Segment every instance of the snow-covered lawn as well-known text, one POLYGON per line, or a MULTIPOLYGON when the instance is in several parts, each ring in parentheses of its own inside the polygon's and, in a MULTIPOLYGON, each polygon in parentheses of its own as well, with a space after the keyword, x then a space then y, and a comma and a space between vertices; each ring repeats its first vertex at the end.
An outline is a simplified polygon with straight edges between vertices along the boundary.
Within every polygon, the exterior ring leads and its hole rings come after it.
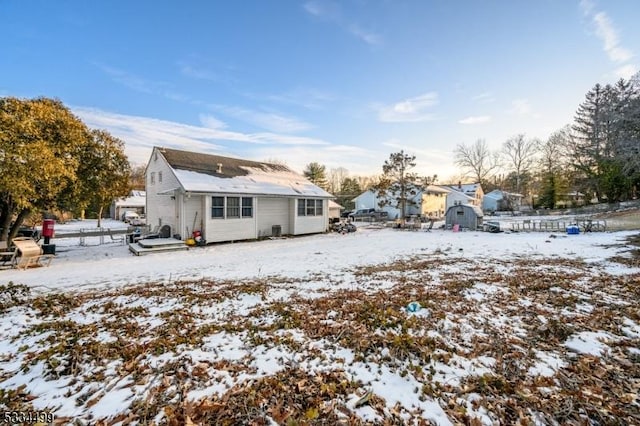
POLYGON ((76 419, 88 424, 350 424, 385 422, 391 424, 518 423, 560 424, 568 422, 637 423, 639 418, 640 334, 640 270, 609 260, 631 256, 625 239, 638 232, 596 233, 581 235, 433 231, 417 232, 362 227, 355 234, 334 234, 209 246, 183 252, 134 257, 118 243, 80 247, 77 240, 57 240, 57 256, 49 268, 0 272, 0 409, 48 409, 64 424, 76 419), (405 309, 411 301, 420 305, 414 313, 405 309))

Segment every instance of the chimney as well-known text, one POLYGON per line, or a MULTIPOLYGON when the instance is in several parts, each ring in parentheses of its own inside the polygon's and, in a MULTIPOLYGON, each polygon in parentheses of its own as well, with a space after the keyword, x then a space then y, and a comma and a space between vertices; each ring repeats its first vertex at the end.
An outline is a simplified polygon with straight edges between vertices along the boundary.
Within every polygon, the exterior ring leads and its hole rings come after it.
POLYGON ((220 174, 222 173, 222 165, 223 167, 222 163, 217 163, 217 170, 216 172, 220 174))

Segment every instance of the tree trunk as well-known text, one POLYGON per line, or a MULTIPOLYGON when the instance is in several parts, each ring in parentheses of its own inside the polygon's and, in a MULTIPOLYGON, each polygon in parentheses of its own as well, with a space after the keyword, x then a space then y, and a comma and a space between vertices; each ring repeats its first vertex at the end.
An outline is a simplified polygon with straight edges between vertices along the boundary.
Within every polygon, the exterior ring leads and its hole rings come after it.
POLYGON ((24 221, 29 215, 31 212, 30 210, 25 208, 20 211, 18 215, 9 232, 8 239, 6 240, 10 241, 15 237, 18 232, 19 229, 24 221))
POLYGON ((97 227, 99 228, 101 227, 101 223, 103 210, 103 206, 101 205, 99 209, 98 214, 97 227))
POLYGON ((12 210, 10 202, 4 201, 0 205, 0 241, 7 241, 10 229, 9 229, 11 221, 12 214, 12 210))

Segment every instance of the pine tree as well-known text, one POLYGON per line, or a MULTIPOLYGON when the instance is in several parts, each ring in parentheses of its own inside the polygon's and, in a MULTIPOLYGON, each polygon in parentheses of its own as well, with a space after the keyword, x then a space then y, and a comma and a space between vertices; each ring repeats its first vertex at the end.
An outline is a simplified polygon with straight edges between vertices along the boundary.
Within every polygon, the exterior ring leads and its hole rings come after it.
POLYGON ((309 163, 303 173, 306 178, 310 181, 324 190, 328 190, 328 183, 326 175, 326 167, 316 162, 311 162, 313 163, 309 163))
POLYGON ((342 180, 340 186, 340 190, 338 194, 338 198, 337 202, 347 209, 351 209, 355 207, 352 200, 356 197, 362 193, 362 189, 356 178, 346 177, 342 180))
POLYGON ((630 147, 628 141, 629 120, 627 118, 629 112, 628 108, 633 99, 632 86, 627 82, 621 80, 614 86, 609 85, 603 86, 597 84, 587 93, 585 101, 580 105, 577 111, 573 128, 575 135, 572 153, 573 165, 584 177, 600 201, 614 202, 628 197, 630 188, 629 177, 624 175, 626 155, 630 147))
POLYGON ((422 188, 418 174, 409 171, 416 167, 415 156, 406 154, 402 151, 390 154, 389 160, 386 160, 383 166, 383 175, 380 181, 375 187, 379 200, 379 206, 382 207, 389 205, 400 210, 400 219, 404 218, 407 212, 408 207, 416 203, 412 200, 422 188))

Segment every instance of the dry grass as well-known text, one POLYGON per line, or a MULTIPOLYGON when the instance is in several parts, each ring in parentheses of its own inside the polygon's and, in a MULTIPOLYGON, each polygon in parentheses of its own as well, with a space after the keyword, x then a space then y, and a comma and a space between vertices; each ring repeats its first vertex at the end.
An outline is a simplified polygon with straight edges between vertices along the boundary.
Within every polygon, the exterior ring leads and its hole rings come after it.
MULTIPOLYGON (((4 324, 23 316, 26 321, 2 334, 17 350, 0 355, 0 379, 28 376, 37 372, 56 385, 64 384, 64 398, 76 401, 85 424, 108 425, 122 423, 183 425, 198 424, 306 425, 311 424, 430 424, 430 414, 419 407, 392 403, 376 392, 376 382, 396 378, 420 401, 435 401, 454 423, 465 424, 496 422, 503 424, 640 424, 640 359, 634 349, 640 345, 639 337, 624 330, 630 322, 640 323, 640 274, 609 275, 601 267, 578 260, 557 259, 504 261, 489 265, 476 261, 425 254, 382 265, 363 267, 345 273, 344 282, 334 276, 316 276, 306 280, 286 280, 273 277, 245 282, 213 281, 150 283, 109 291, 30 296, 26 287, 11 285, 0 288, 0 311, 4 324), (600 356, 571 352, 565 345, 566 340, 582 332, 608 333, 607 348, 600 356), (113 391, 130 389, 131 394, 118 413, 95 419, 91 410, 113 391), (236 338, 236 356, 230 357, 223 344, 209 344, 215 337, 236 338), (549 374, 539 374, 544 353, 558 361, 549 374), (423 307, 419 315, 408 314, 403 307, 415 300, 423 307), (267 353, 274 371, 260 370, 267 353), (306 292, 310 281, 325 286, 306 292), (363 418, 364 408, 372 417, 363 418)), ((32 409, 39 392, 28 385, 0 390, 0 409, 32 409)), ((72 420, 58 415, 58 425, 72 420)))

